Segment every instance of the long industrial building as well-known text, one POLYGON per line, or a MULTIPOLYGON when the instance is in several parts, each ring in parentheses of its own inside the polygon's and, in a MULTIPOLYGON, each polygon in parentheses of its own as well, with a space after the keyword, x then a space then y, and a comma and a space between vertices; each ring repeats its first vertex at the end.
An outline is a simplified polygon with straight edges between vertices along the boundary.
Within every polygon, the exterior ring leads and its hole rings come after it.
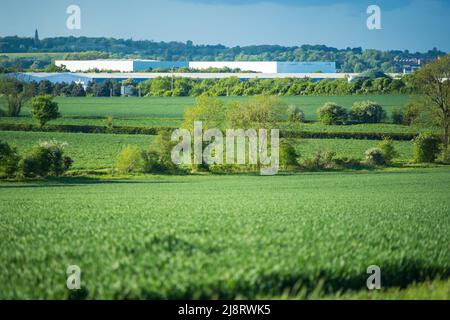
POLYGON ((336 66, 335 62, 289 62, 267 61, 192 61, 188 62, 180 61, 165 61, 134 59, 101 59, 97 60, 55 60, 55 66, 64 67, 71 72, 84 72, 96 70, 102 71, 125 72, 139 72, 156 69, 174 69, 182 67, 200 70, 204 70, 210 68, 221 68, 239 69, 245 72, 251 72, 272 74, 285 73, 336 73, 336 66))
POLYGON ((142 71, 159 68, 163 69, 167 69, 183 67, 187 67, 189 66, 188 62, 178 61, 160 61, 154 60, 132 59, 99 59, 97 60, 56 60, 55 65, 59 67, 63 67, 71 72, 85 72, 97 70, 102 71, 125 72, 131 72, 142 71))

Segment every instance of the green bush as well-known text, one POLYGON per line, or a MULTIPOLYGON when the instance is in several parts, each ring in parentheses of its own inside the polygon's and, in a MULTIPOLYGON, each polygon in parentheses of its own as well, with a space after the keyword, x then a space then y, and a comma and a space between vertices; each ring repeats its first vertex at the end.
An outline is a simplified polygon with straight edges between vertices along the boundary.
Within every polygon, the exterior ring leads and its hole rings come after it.
POLYGON ((319 119, 323 124, 330 125, 336 125, 345 124, 347 120, 348 116, 346 109, 343 107, 331 102, 327 102, 324 106, 320 107, 317 111, 319 118, 319 119))
POLYGON ((379 143, 377 147, 382 150, 384 159, 386 163, 386 164, 390 164, 394 158, 398 157, 398 153, 395 149, 392 138, 386 137, 385 137, 382 142, 379 143))
POLYGON ((106 131, 109 132, 111 132, 113 130, 114 126, 114 120, 113 116, 108 116, 105 120, 106 131))
POLYGON ((378 166, 385 165, 386 163, 386 159, 384 158, 384 154, 382 150, 379 148, 371 148, 367 150, 366 149, 365 154, 367 162, 369 165, 378 166))
POLYGON ((143 169, 143 161, 141 153, 141 149, 137 146, 133 145, 128 145, 120 152, 117 159, 116 168, 119 173, 130 173, 140 171, 143 169))
POLYGON ((341 168, 348 169, 357 169, 362 167, 361 161, 358 159, 352 157, 342 156, 334 156, 332 160, 336 169, 343 169, 341 168))
POLYGON ((404 124, 405 120, 404 117, 405 117, 402 109, 394 109, 392 112, 392 120, 394 124, 398 124, 400 125, 404 124))
POLYGON ((18 169, 18 164, 20 160, 20 156, 17 153, 17 149, 10 146, 7 142, 0 141, 0 176, 13 177, 16 173, 18 169))
POLYGON ((305 121, 305 115, 303 111, 298 107, 292 105, 290 106, 289 106, 287 111, 288 117, 288 121, 296 123, 300 122, 301 123, 305 121))
POLYGON ((162 167, 161 162, 160 153, 156 150, 150 149, 142 152, 143 164, 143 171, 146 173, 156 173, 163 172, 165 171, 163 165, 162 167))
POLYGON ((421 110, 419 105, 418 104, 414 102, 410 102, 405 106, 404 111, 404 119, 403 123, 406 125, 413 125, 419 118, 421 114, 421 110))
POLYGON ((281 166, 286 168, 296 166, 298 166, 298 160, 297 162, 298 155, 296 150, 294 146, 290 141, 282 140, 279 147, 280 149, 279 159, 281 166))
POLYGON ((440 151, 440 147, 441 141, 438 137, 435 136, 430 133, 422 133, 416 137, 413 141, 413 159, 415 163, 431 163, 435 161, 440 151))
POLYGON ((32 107, 31 112, 32 116, 37 119, 41 127, 45 125, 48 121, 60 117, 60 114, 58 110, 58 104, 52 100, 52 96, 48 95, 42 96, 37 96, 33 98, 32 103, 32 107))
POLYGON ((353 121, 360 123, 380 123, 386 116, 385 112, 381 106, 375 102, 371 101, 358 101, 353 104, 350 114, 353 121))
POLYGON ((301 165, 302 169, 315 171, 327 169, 332 169, 333 167, 333 158, 335 157, 336 153, 333 151, 328 151, 324 153, 319 150, 314 153, 314 154, 312 158, 307 158, 301 162, 301 165))
POLYGON ((69 157, 64 155, 63 150, 66 144, 55 140, 51 140, 49 141, 45 141, 40 143, 25 154, 19 164, 20 173, 25 177, 45 177, 49 175, 60 176, 69 169, 73 162, 73 160, 69 157))

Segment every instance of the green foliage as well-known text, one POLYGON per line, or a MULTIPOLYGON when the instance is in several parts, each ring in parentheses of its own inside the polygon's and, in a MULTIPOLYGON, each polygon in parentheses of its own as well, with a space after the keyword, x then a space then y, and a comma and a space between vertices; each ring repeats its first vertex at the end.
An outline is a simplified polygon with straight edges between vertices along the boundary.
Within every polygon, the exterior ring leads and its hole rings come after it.
POLYGON ((400 125, 404 124, 405 120, 405 116, 402 109, 397 108, 392 111, 392 115, 391 115, 393 123, 396 124, 400 125))
POLYGON ((0 116, 14 117, 18 117, 24 104, 28 101, 32 94, 30 90, 30 85, 16 79, 7 77, 0 77, 0 96, 3 95, 5 96, 6 105, 6 109, 0 109, 0 116))
POLYGON ((90 81, 86 89, 86 93, 95 97, 103 97, 120 96, 121 94, 121 85, 120 83, 116 81, 111 79, 106 80, 99 83, 95 81, 90 81))
POLYGON ((339 49, 322 45, 306 45, 289 47, 276 45, 257 45, 228 47, 221 45, 194 45, 190 41, 182 42, 161 42, 99 37, 95 38, 83 37, 60 37, 40 39, 39 46, 35 45, 30 37, 0 37, 3 58, 0 65, 8 68, 31 69, 42 69, 56 58, 63 59, 131 58, 150 58, 158 60, 197 61, 216 61, 220 60, 239 61, 336 61, 338 70, 345 73, 362 72, 368 70, 379 70, 383 72, 393 72, 402 73, 404 64, 395 60, 414 59, 428 61, 440 56, 445 56, 446 53, 435 49, 421 53, 395 50, 391 51, 383 51, 370 49, 352 48, 339 49), (82 52, 73 52, 74 48, 82 52), (98 52, 93 52, 93 47, 98 52))
POLYGON ((117 158, 116 168, 119 173, 127 173, 138 172, 142 170, 143 166, 143 160, 141 156, 141 150, 138 146, 134 145, 128 145, 120 152, 117 158))
POLYGON ((336 104, 332 102, 328 102, 323 106, 317 110, 319 121, 326 125, 338 125, 345 124, 348 116, 345 108, 336 104))
POLYGON ((3 176, 8 177, 12 177, 16 174, 20 157, 17 152, 16 148, 12 147, 6 142, 0 141, 0 177, 3 176))
POLYGON ((414 102, 410 102, 406 104, 404 112, 404 122, 402 122, 406 125, 412 125, 416 123, 416 122, 419 118, 421 114, 421 108, 418 103, 414 102))
POLYGON ((443 149, 446 153, 450 144, 450 53, 429 63, 415 73, 415 83, 419 90, 427 97, 427 103, 430 108, 435 121, 443 131, 443 149))
POLYGON ((292 105, 290 105, 287 110, 288 116, 288 121, 292 122, 293 123, 303 123, 305 120, 305 115, 303 111, 299 107, 292 105))
POLYGON ((395 149, 394 144, 392 139, 388 137, 385 137, 382 142, 381 142, 376 146, 381 150, 382 150, 384 161, 385 159, 386 164, 390 164, 394 158, 398 157, 398 153, 395 149))
POLYGON ((365 154, 366 160, 369 165, 377 166, 381 166, 386 164, 386 161, 383 150, 379 148, 371 148, 367 150, 366 149, 365 154))
POLYGON ((362 168, 362 165, 360 160, 354 157, 350 156, 336 156, 338 155, 334 156, 332 160, 336 169, 358 169, 362 168))
POLYGON ((228 109, 227 118, 230 128, 240 128, 245 129, 252 128, 257 130, 261 128, 268 129, 274 128, 285 116, 284 110, 285 106, 282 100, 273 96, 256 96, 244 101, 235 103, 228 109))
POLYGON ((328 151, 324 152, 320 150, 316 150, 311 158, 305 158, 301 163, 302 168, 305 170, 316 171, 328 169, 332 169, 334 165, 333 160, 336 154, 334 151, 328 151))
POLYGON ((180 170, 176 164, 174 164, 171 158, 171 153, 173 148, 177 142, 171 142, 171 132, 167 130, 161 130, 155 138, 150 146, 150 148, 142 153, 143 161, 144 159, 144 172, 151 173, 156 173, 160 172, 169 173, 174 173, 180 171, 180 170))
POLYGON ((209 97, 205 96, 201 96, 196 99, 196 105, 186 110, 184 114, 184 118, 183 122, 182 127, 191 131, 192 132, 194 128, 194 121, 201 121, 204 129, 206 130, 210 128, 224 128, 224 126, 227 108, 224 102, 216 98, 209 97))
POLYGON ((36 146, 32 148, 32 149, 25 153, 19 164, 20 174, 26 177, 47 177, 48 175, 59 176, 66 172, 71 167, 73 160, 69 157, 64 155, 63 150, 67 144, 63 142, 59 142, 55 140, 51 140, 47 141, 41 142, 36 146))
POLYGON ((421 133, 414 139, 413 144, 413 158, 414 162, 419 163, 431 163, 435 161, 440 151, 440 146, 441 142, 439 138, 429 133, 421 133))
POLYGON ((279 157, 280 165, 285 168, 289 168, 298 166, 299 165, 298 161, 299 155, 296 150, 295 147, 294 141, 290 141, 286 139, 281 139, 279 147, 279 157))
POLYGON ((38 120, 40 126, 42 127, 49 121, 57 118, 61 116, 58 110, 58 103, 54 102, 52 96, 48 95, 43 96, 37 96, 33 98, 31 105, 32 106, 31 115, 38 120))
POLYGON ((114 127, 114 120, 113 116, 107 116, 106 120, 105 118, 105 122, 106 128, 109 130, 107 131, 112 131, 114 127))
POLYGON ((358 123, 380 123, 385 117, 385 112, 381 106, 377 103, 372 101, 358 101, 353 104, 350 114, 352 120, 358 123))
POLYGON ((161 162, 160 153, 156 150, 150 149, 142 152, 143 164, 143 172, 148 173, 156 173, 163 172, 165 171, 163 165, 162 167, 161 162))

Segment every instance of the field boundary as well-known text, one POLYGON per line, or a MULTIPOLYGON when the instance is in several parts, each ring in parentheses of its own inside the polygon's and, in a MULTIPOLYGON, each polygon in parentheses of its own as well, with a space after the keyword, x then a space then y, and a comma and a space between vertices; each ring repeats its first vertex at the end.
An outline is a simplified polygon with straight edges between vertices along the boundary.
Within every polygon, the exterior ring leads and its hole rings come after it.
MULTIPOLYGON (((44 128, 37 125, 28 124, 0 123, 0 131, 19 131, 42 132, 59 132, 113 134, 131 134, 156 135, 162 130, 174 130, 176 127, 163 126, 151 127, 116 126, 112 127, 89 125, 46 125, 44 128)), ((347 139, 370 140, 381 140, 385 137, 389 137, 394 140, 403 141, 410 141, 416 137, 419 133, 391 133, 369 132, 325 132, 303 131, 295 131, 281 130, 281 137, 313 139, 347 139)))

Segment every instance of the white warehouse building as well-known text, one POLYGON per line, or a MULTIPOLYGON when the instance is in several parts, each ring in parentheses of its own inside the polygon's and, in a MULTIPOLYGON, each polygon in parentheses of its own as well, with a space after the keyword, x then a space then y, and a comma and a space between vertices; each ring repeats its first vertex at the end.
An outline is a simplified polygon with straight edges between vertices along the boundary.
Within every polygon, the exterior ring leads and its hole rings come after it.
POLYGON ((158 68, 166 69, 184 67, 188 67, 188 62, 180 61, 163 61, 139 59, 100 59, 96 60, 56 60, 55 65, 59 67, 64 66, 69 72, 84 72, 96 69, 102 71, 127 72, 145 71, 146 70, 158 68))
POLYGON ((189 67, 193 69, 223 68, 238 69, 244 71, 248 71, 264 73, 336 73, 336 66, 335 62, 289 62, 267 61, 189 61, 189 67))
POLYGON ((103 71, 126 72, 135 72, 144 71, 152 69, 173 69, 182 67, 202 70, 210 68, 223 68, 238 69, 245 71, 270 74, 287 73, 336 73, 336 66, 335 62, 288 62, 266 61, 168 61, 164 61, 137 59, 100 59, 98 60, 56 60, 55 65, 59 67, 64 67, 71 72, 83 72, 95 70, 103 71))

